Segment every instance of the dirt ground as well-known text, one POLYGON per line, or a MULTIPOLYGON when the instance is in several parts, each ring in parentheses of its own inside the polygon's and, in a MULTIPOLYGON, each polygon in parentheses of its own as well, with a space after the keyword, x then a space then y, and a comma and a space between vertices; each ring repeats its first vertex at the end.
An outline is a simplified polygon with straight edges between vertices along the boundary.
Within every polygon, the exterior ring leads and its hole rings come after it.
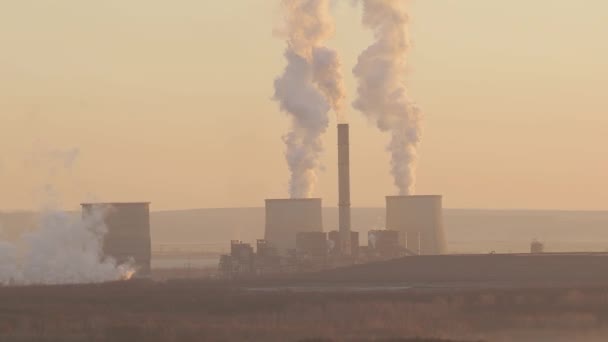
POLYGON ((96 285, 10 287, 0 288, 0 341, 402 341, 407 338, 421 337, 473 341, 605 341, 608 336, 608 286, 546 287, 511 289, 502 288, 490 289, 472 288, 450 289, 412 288, 393 291, 294 291, 288 290, 252 291, 224 282, 184 280, 160 282, 144 280, 96 285))

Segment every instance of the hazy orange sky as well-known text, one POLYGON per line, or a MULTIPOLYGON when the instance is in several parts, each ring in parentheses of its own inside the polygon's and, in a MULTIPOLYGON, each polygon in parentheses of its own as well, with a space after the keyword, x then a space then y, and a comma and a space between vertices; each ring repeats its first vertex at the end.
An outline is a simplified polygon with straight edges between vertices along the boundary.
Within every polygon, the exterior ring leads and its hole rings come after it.
MULTIPOLYGON (((289 124, 272 99, 274 78, 282 72, 284 42, 271 34, 279 19, 278 0, 235 0, 231 1, 189 0, 115 0, 93 1, 71 0, 4 0, 0 2, 0 210, 36 208, 42 202, 45 183, 54 185, 65 207, 74 208, 84 200, 124 201, 144 200, 153 202, 153 209, 209 207, 262 206, 266 197, 286 197, 288 175, 281 138, 289 124), (64 159, 78 151, 75 163, 67 168, 64 159)), ((425 113, 423 142, 421 146, 417 188, 419 194, 444 194, 446 207, 495 208, 608 209, 608 43, 608 2, 601 0, 418 0, 411 5, 413 49, 408 80, 412 94, 425 113)), ((383 206, 385 196, 394 193, 385 146, 388 140, 356 112, 348 111, 352 129, 352 201, 355 206, 383 206)), ((336 8, 337 34, 332 44, 342 54, 350 104, 356 91, 351 70, 359 53, 371 42, 371 35, 360 26, 360 12, 343 1, 336 8)), ((335 133, 332 118, 317 193, 328 207, 337 204, 335 133)))

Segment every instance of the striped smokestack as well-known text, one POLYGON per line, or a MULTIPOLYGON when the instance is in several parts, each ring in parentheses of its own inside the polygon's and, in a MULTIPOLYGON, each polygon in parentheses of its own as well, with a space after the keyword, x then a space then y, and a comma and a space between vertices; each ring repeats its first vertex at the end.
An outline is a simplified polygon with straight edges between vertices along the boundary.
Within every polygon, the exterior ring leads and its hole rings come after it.
POLYGON ((349 143, 349 124, 338 124, 338 162, 339 184, 339 221, 340 243, 340 253, 347 256, 351 254, 351 234, 350 189, 349 143))

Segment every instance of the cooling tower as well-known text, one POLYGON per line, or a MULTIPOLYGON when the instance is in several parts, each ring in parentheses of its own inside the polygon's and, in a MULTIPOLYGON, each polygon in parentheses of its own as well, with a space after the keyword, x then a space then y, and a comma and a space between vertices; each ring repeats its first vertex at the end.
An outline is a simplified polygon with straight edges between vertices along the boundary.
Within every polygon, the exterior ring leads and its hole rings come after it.
POLYGON ((442 209, 442 197, 437 195, 432 195, 428 196, 387 196, 386 201, 386 229, 400 232, 400 244, 413 252, 423 255, 433 255, 446 253, 446 246, 445 235, 443 230, 442 209))
POLYGON ((104 238, 103 251, 105 255, 115 258, 118 263, 124 263, 132 259, 135 263, 138 276, 146 276, 150 274, 151 266, 151 243, 150 226, 149 203, 86 203, 81 205, 82 207, 83 217, 102 214, 107 228, 107 232, 104 238))
POLYGON ((351 214, 350 189, 349 134, 349 124, 338 124, 338 169, 339 177, 338 181, 339 185, 339 221, 340 243, 339 250, 342 255, 350 255, 352 251, 351 244, 351 214))
POLYGON ((322 200, 318 198, 310 199, 266 199, 266 213, 265 240, 282 252, 287 250, 296 248, 296 236, 298 232, 323 232, 322 219, 322 200))

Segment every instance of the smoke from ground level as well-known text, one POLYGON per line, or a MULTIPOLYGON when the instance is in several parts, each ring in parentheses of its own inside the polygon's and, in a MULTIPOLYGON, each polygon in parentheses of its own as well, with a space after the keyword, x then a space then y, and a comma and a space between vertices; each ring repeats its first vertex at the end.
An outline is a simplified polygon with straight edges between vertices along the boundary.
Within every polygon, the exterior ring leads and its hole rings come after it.
POLYGON ((38 226, 36 230, 23 234, 19 242, 11 243, 0 241, 0 285, 59 284, 95 283, 129 279, 135 271, 131 264, 117 264, 112 258, 104 258, 102 251, 103 238, 106 232, 106 228, 103 222, 104 211, 100 210, 83 219, 75 218, 64 212, 50 211, 43 213, 38 226))
POLYGON ((421 138, 420 111, 409 97, 404 78, 407 66, 407 56, 409 49, 407 0, 361 0, 363 7, 363 25, 374 32, 374 42, 360 56, 353 72, 358 81, 357 97, 353 104, 354 108, 360 111, 377 125, 380 130, 390 134, 391 140, 387 148, 391 156, 391 172, 400 195, 412 195, 415 190, 415 176, 418 146, 421 138))

